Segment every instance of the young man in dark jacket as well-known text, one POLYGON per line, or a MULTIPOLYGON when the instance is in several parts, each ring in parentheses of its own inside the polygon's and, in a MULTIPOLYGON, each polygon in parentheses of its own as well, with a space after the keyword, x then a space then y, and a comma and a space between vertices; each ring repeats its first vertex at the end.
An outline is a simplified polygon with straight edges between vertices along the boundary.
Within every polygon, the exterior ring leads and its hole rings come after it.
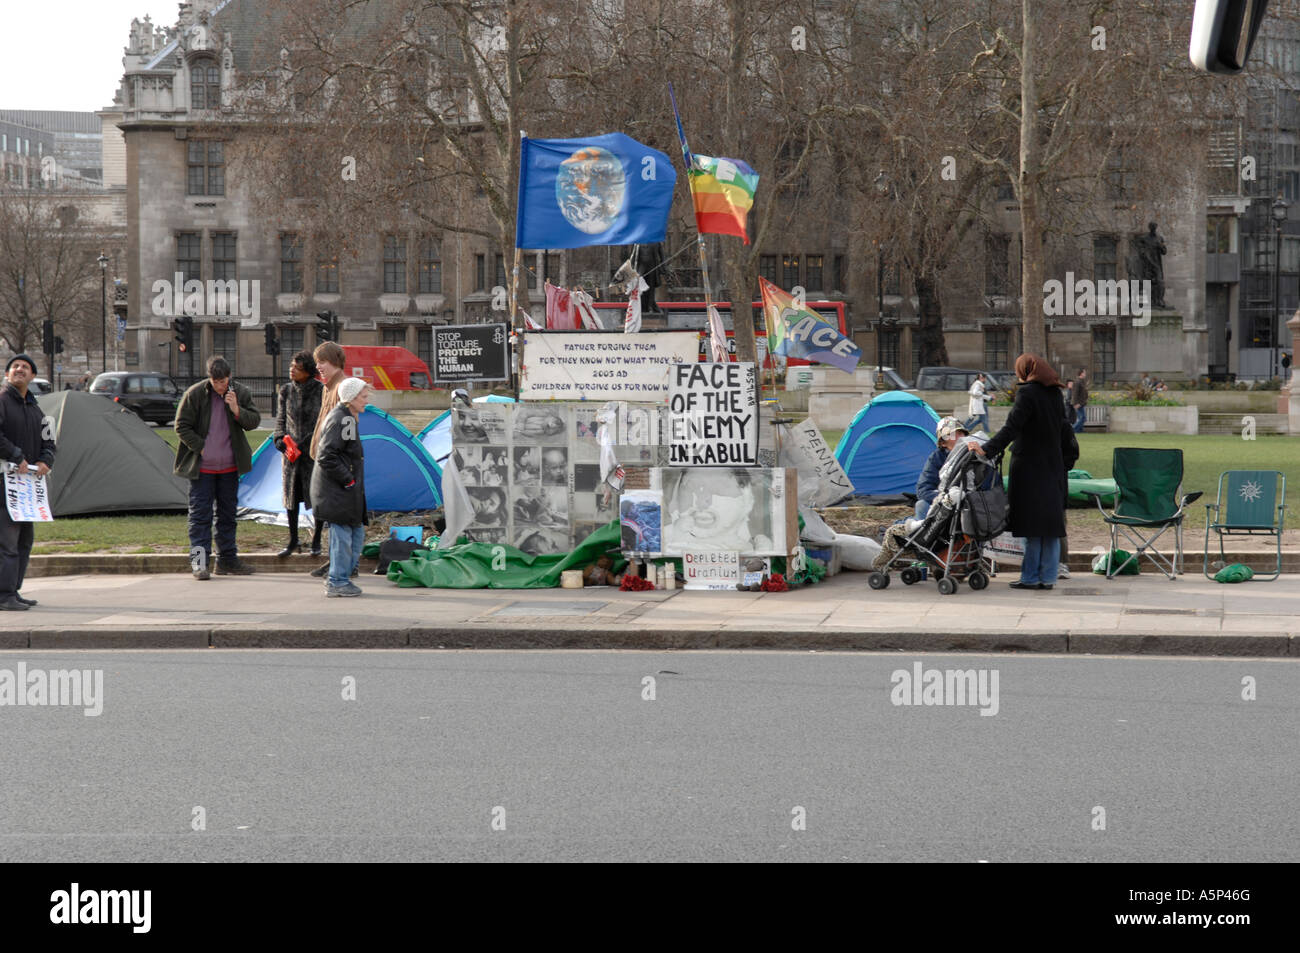
POLYGON ((214 500, 217 513, 217 574, 251 574, 254 569, 238 559, 236 541, 236 508, 239 476, 251 470, 251 451, 244 432, 258 428, 261 418, 248 389, 230 380, 231 368, 224 358, 216 355, 207 361, 208 378, 187 388, 178 406, 175 422, 178 444, 174 473, 190 481, 189 508, 189 533, 192 571, 196 579, 208 580, 214 500))
MULTIPOLYGON (((6 465, 14 465, 19 473, 31 472, 40 478, 49 473, 54 460, 55 450, 51 424, 47 427, 44 415, 28 385, 38 372, 34 360, 26 354, 16 354, 8 363, 5 374, 5 385, 0 394, 0 457, 6 465)), ((25 599, 20 594, 34 539, 34 525, 30 522, 17 522, 11 519, 6 505, 0 500, 0 611, 23 611, 37 604, 36 600, 25 599)))

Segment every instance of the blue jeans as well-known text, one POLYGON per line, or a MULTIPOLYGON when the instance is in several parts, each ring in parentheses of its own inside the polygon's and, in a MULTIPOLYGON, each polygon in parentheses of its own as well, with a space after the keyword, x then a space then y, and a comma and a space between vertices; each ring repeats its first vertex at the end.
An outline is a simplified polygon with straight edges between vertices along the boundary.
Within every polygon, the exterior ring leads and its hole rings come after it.
POLYGON ((1028 537, 1026 541, 1024 558, 1019 582, 1026 585, 1039 584, 1055 585, 1059 574, 1060 558, 1060 537, 1028 537))
POLYGON ((975 433, 976 424, 983 431, 988 432, 989 427, 987 410, 985 413, 970 416, 965 422, 964 427, 969 433, 975 433))
POLYGON ((217 553, 221 559, 233 559, 237 556, 236 535, 236 515, 239 474, 235 471, 220 474, 200 473, 198 478, 190 481, 188 531, 191 549, 202 547, 206 558, 210 558, 212 551, 212 531, 214 502, 216 511, 217 553))
POLYGON ((1076 417, 1073 426, 1074 433, 1080 433, 1084 432, 1084 426, 1086 422, 1085 405, 1078 408, 1076 412, 1076 417))
POLYGON ((918 499, 915 505, 915 516, 918 518, 925 518, 932 504, 931 502, 918 499))
POLYGON ((364 525, 351 526, 329 523, 329 542, 330 566, 327 583, 330 587, 344 587, 348 585, 351 573, 358 567, 364 542, 364 525))

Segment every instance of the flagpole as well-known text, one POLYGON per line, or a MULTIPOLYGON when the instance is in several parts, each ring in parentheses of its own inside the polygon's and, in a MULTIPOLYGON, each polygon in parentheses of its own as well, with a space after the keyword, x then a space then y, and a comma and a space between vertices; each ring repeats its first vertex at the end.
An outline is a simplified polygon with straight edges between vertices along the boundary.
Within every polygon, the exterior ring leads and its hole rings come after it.
MULTIPOLYGON (((509 326, 515 330, 514 338, 519 354, 512 353, 512 362, 511 375, 515 400, 518 401, 520 393, 522 366, 521 334, 527 327, 520 327, 517 290, 521 258, 521 251, 517 243, 518 233, 518 218, 520 211, 517 197, 513 264, 508 299, 509 326), (519 366, 519 372, 514 369, 517 362, 519 366)), ((520 129, 519 179, 521 183, 524 174, 523 163, 523 143, 526 137, 526 132, 520 129)))
MULTIPOLYGON (((694 209, 694 184, 691 174, 693 163, 692 156, 685 136, 671 81, 668 86, 685 167, 689 194, 692 198, 692 209, 691 218, 697 223, 697 244, 706 305, 706 323, 710 312, 714 307, 704 238, 699 229, 699 224, 694 209)), ((734 328, 735 310, 733 301, 732 315, 734 328)), ((761 373, 760 375, 760 399, 761 397, 761 373)))

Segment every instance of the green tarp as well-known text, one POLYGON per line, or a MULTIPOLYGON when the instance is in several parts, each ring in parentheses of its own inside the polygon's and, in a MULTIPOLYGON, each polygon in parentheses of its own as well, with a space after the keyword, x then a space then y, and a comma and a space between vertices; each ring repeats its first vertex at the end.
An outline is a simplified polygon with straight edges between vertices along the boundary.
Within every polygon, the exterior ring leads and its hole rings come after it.
POLYGON ((621 538, 619 521, 612 521, 591 534, 571 552, 562 554, 530 555, 510 546, 485 543, 466 543, 443 550, 418 550, 409 560, 395 561, 389 565, 387 578, 402 587, 418 587, 460 589, 486 588, 509 589, 551 588, 557 586, 563 570, 584 568, 613 549, 614 570, 621 570, 624 561, 618 554, 621 538))
POLYGON ((59 391, 37 398, 43 413, 55 420, 56 460, 48 481, 53 514, 57 517, 82 514, 158 510, 188 510, 189 482, 173 475, 174 451, 135 414, 110 399, 80 391, 59 391))
MULTIPOLYGON (((1113 506, 1118 484, 1112 479, 1094 479, 1088 471, 1073 469, 1068 472, 1067 477, 1068 481, 1067 498, 1070 504, 1094 506, 1093 499, 1088 493, 1102 494, 1101 502, 1105 506, 1113 506)), ((1004 485, 1009 486, 1009 476, 1004 476, 1004 485)))

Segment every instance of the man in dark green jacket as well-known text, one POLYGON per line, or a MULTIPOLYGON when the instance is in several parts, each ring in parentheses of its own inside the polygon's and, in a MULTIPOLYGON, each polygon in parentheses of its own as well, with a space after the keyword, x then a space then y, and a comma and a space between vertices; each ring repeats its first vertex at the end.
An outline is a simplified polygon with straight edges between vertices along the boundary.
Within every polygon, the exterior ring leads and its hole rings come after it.
POLYGON ((189 535, 193 576, 201 581, 210 578, 208 567, 212 544, 212 521, 214 502, 217 514, 217 574, 252 574, 252 568, 238 559, 236 543, 236 513, 239 476, 251 470, 251 453, 245 432, 258 428, 261 418, 248 389, 230 380, 231 368, 224 358, 216 355, 207 361, 208 379, 188 387, 177 408, 175 427, 178 443, 174 473, 189 480, 189 535))

